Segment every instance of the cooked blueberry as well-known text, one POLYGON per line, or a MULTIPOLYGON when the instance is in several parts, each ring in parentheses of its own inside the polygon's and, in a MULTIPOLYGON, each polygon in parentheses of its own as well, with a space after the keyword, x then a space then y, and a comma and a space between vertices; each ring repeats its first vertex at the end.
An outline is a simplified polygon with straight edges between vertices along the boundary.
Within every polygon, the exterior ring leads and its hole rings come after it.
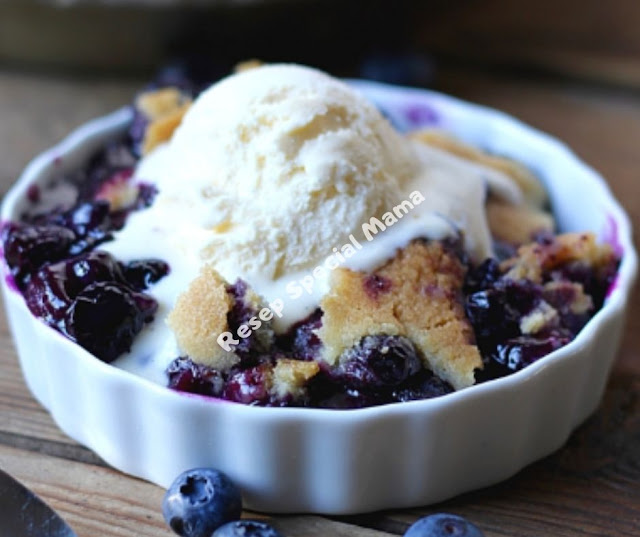
POLYGON ((488 258, 478 266, 469 270, 467 273, 465 280, 465 290, 468 292, 473 292, 486 289, 496 283, 500 276, 499 264, 494 258, 488 258))
POLYGON ((74 297, 67 292, 66 263, 62 262, 46 265, 31 277, 24 290, 25 301, 31 313, 49 325, 65 332, 66 313, 72 302, 74 297))
POLYGON ((431 398, 441 396, 453 392, 453 387, 448 383, 427 369, 423 369, 419 373, 410 378, 393 392, 393 396, 394 400, 401 402, 431 398))
POLYGON ((450 514, 440 513, 427 516, 422 518, 417 521, 405 532, 404 537, 484 537, 483 532, 476 526, 464 518, 456 515, 450 514))
POLYGON ((214 531, 227 522, 240 518, 242 507, 242 501, 240 491, 228 476, 219 470, 208 468, 196 468, 185 472, 176 478, 165 494, 162 507, 165 520, 172 530, 183 537, 211 537, 214 531))
POLYGON ((224 398, 231 401, 247 404, 266 404, 270 401, 270 396, 268 388, 268 376, 271 371, 271 367, 267 363, 230 374, 223 393, 224 398))
POLYGON ((76 235, 71 230, 58 226, 21 225, 9 224, 4 230, 3 235, 4 239, 3 244, 5 258, 14 275, 20 278, 32 273, 47 262, 57 261, 67 256, 70 247, 76 239, 76 235))
POLYGON ((220 396, 224 388, 225 382, 224 378, 220 372, 209 367, 195 363, 187 357, 180 357, 171 362, 166 371, 169 380, 168 385, 171 389, 186 392, 216 397, 220 396))
POLYGON ((312 406, 329 409, 357 409, 382 404, 389 402, 383 394, 339 386, 334 384, 326 385, 321 388, 319 384, 311 383, 310 388, 310 401, 312 406))
POLYGON ((405 337, 380 335, 381 336, 368 336, 364 338, 355 346, 348 350, 340 356, 338 364, 331 373, 335 379, 341 381, 347 386, 371 389, 398 385, 417 372, 423 367, 412 342, 405 337))
POLYGON ((477 291, 466 297, 466 313, 472 324, 476 335, 481 340, 485 338, 496 338, 503 339, 519 335, 519 325, 521 318, 532 310, 540 299, 542 294, 540 288, 534 284, 526 281, 517 282, 509 280, 505 280, 497 283, 486 290, 477 291))
POLYGON ((146 322, 151 321, 157 309, 157 302, 150 297, 133 291, 125 285, 113 282, 97 282, 89 286, 78 295, 69 309, 66 325, 69 335, 77 341, 80 345, 105 362, 111 362, 121 354, 129 350, 134 338, 141 330, 146 322))
POLYGON ((116 140, 109 143, 92 157, 87 165, 80 171, 72 175, 70 180, 78 189, 78 202, 90 202, 94 200, 96 194, 105 183, 116 174, 124 170, 134 168, 136 164, 136 159, 131 150, 123 140, 116 140))
POLYGON ((533 337, 521 336, 521 337, 510 339, 497 345, 495 352, 491 356, 495 361, 513 371, 519 370, 531 364, 540 358, 567 344, 572 338, 565 336, 552 336, 542 339, 538 339, 533 337))
POLYGON ((248 520, 240 520, 227 523, 216 530, 211 537, 282 537, 282 535, 270 525, 264 522, 248 520))
POLYGON ((322 310, 319 308, 306 318, 294 324, 284 335, 280 336, 278 344, 283 347, 285 351, 296 359, 307 360, 312 360, 318 357, 322 344, 316 332, 322 325, 322 310))
POLYGON ((365 278, 363 283, 366 294, 371 298, 375 300, 381 295, 387 293, 391 290, 392 284, 391 280, 382 276, 376 274, 372 274, 365 278))
POLYGON ((109 210, 110 206, 109 202, 105 200, 98 200, 93 202, 82 203, 68 212, 66 216, 67 220, 67 225, 79 235, 84 236, 98 229, 103 229, 108 227, 109 210))
POLYGON ((120 264, 112 255, 107 252, 101 251, 95 251, 72 258, 65 262, 66 267, 67 289, 70 294, 76 294, 92 283, 112 281, 123 282, 122 268, 120 264))
POLYGON ((68 308, 75 297, 89 285, 96 282, 123 281, 119 263, 112 256, 106 252, 95 251, 63 261, 46 264, 31 277, 25 288, 25 298, 32 313, 50 324, 48 316, 52 316, 53 320, 60 321, 60 316, 68 308))
POLYGON ((141 291, 146 289, 158 281, 169 273, 169 265, 163 261, 155 259, 133 261, 125 265, 123 270, 124 278, 134 289, 141 291))
MULTIPOLYGON (((239 279, 233 284, 228 286, 227 292, 232 298, 233 304, 227 315, 227 321, 229 329, 232 333, 237 333, 238 329, 241 325, 248 325, 251 318, 258 316, 258 312, 254 304, 246 298, 248 287, 244 280, 239 279)), ((235 346, 234 350, 237 355, 241 357, 244 367, 257 364, 261 355, 269 351, 272 346, 274 338, 274 332, 267 323, 262 323, 260 328, 251 332, 249 336, 245 338, 240 338, 240 343, 235 346)))

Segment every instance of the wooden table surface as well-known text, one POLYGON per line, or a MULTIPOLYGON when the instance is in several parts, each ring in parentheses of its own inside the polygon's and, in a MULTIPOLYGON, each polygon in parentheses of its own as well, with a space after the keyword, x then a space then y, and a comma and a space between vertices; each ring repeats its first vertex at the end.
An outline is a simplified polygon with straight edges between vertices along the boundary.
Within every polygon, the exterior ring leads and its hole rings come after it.
MULTIPOLYGON (((477 524, 489 536, 640 536, 640 293, 635 289, 622 347, 600 410, 574 433, 564 448, 499 485, 465 495, 436 506, 353 517, 279 516, 273 521, 286 537, 343 536, 353 537, 401 535, 412 521, 424 514, 443 511, 464 515, 477 524)), ((0 316, 0 467, 17 477, 44 499, 70 523, 80 537, 100 536, 170 536, 161 514, 162 489, 110 469, 99 458, 61 433, 47 413, 36 403, 24 385, 4 314, 0 316)), ((437 88, 474 101, 498 107, 566 140, 580 156, 603 173, 633 218, 637 237, 640 220, 640 96, 612 90, 582 88, 559 82, 514 79, 452 71, 438 78, 437 88)), ((0 189, 3 194, 29 159, 64 136, 72 127, 128 102, 140 81, 98 80, 32 75, 0 70, 0 189)))

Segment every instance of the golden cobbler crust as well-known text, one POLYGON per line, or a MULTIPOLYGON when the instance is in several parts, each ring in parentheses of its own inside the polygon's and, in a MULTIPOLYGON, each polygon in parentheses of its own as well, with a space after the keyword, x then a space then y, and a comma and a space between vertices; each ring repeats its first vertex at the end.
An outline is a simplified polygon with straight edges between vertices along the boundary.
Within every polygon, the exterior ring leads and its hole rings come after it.
POLYGON ((302 398, 306 392, 306 386, 309 380, 317 374, 320 370, 319 364, 314 361, 304 361, 289 359, 279 359, 273 370, 271 392, 280 397, 284 397, 289 394, 295 399, 302 398))
POLYGON ((593 233, 566 233, 554 237, 547 242, 527 244, 519 248, 516 256, 503 262, 500 267, 502 272, 506 272, 506 277, 516 280, 526 279, 536 283, 542 283, 544 273, 567 263, 576 262, 581 262, 597 271, 610 264, 615 255, 608 244, 598 244, 593 233))
POLYGON ((169 315, 167 321, 174 333, 180 350, 196 362, 224 371, 237 363, 239 359, 234 353, 225 351, 217 342, 218 335, 228 330, 227 316, 233 305, 233 300, 227 291, 227 285, 224 279, 211 267, 207 265, 182 294, 177 298, 174 308, 169 315))
POLYGON ((524 205, 517 206, 490 199, 487 203, 487 217, 490 230, 493 236, 500 241, 515 245, 520 245, 530 242, 536 233, 545 232, 554 232, 554 218, 548 213, 532 207, 524 205))
POLYGON ((143 93, 136 99, 136 107, 146 116, 149 121, 142 144, 142 153, 147 154, 160 144, 169 140, 175 130, 180 124, 185 114, 191 105, 191 99, 183 94, 179 89, 170 87, 143 93))
POLYGON ((410 338, 420 352, 425 366, 458 389, 474 384, 474 369, 482 367, 481 355, 474 342, 473 330, 465 315, 461 295, 465 272, 465 268, 456 255, 438 242, 415 241, 397 253, 396 257, 374 273, 368 274, 341 268, 334 271, 330 292, 322 299, 323 323, 318 334, 324 345, 322 358, 332 365, 344 351, 354 346, 365 336, 378 334, 401 335, 410 338))

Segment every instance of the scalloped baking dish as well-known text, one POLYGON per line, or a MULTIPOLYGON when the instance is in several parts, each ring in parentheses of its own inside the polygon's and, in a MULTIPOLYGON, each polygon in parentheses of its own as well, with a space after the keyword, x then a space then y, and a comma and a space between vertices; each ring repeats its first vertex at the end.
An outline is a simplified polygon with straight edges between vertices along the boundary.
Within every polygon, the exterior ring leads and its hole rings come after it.
MULTIPOLYGON (((602 240, 610 241, 622 256, 619 273, 605 304, 574 341, 516 374, 438 398, 355 410, 337 410, 253 407, 175 392, 100 361, 32 316, 3 265, 2 284, 9 321, 27 386, 66 434, 90 448, 115 468, 166 487, 184 469, 199 466, 215 466, 225 471, 242 487, 247 508, 272 512, 305 512, 347 514, 430 504, 507 479, 525 466, 561 447, 572 431, 598 407, 619 344, 627 303, 638 265, 629 220, 599 174, 584 164, 564 144, 502 113, 433 92, 350 81, 379 106, 400 130, 435 124, 484 149, 520 160, 536 171, 545 181, 560 228, 564 231, 595 231, 602 240)), ((131 120, 131 111, 124 109, 84 125, 57 146, 32 161, 5 199, 1 211, 3 221, 18 218, 29 184, 46 181, 54 173, 79 167, 103 142, 123 131, 131 120)))

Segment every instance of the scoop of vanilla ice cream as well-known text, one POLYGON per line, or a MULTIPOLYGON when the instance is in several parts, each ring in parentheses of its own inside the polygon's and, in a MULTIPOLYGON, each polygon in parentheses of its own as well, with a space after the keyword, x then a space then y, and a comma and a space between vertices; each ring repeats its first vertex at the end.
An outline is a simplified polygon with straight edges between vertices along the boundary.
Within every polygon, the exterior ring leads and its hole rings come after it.
MULTIPOLYGON (((485 198, 489 189, 517 202, 521 194, 508 178, 499 172, 404 138, 385 120, 371 102, 349 86, 315 69, 293 65, 266 65, 228 77, 200 94, 169 142, 157 147, 140 161, 135 173, 136 181, 152 183, 159 190, 153 204, 145 210, 133 212, 112 241, 100 246, 123 261, 157 257, 169 263, 172 272, 153 286, 153 294, 159 305, 157 320, 166 319, 178 296, 183 293, 205 264, 209 264, 229 282, 243 277, 266 302, 285 300, 281 316, 273 319, 275 330, 283 330, 314 312, 328 288, 331 273, 320 265, 350 242, 359 248, 352 258, 345 253, 342 263, 353 270, 373 270, 416 238, 443 239, 462 232, 465 248, 478 261, 491 254, 491 239, 485 212, 485 198), (383 220, 389 229, 368 238, 362 226, 374 217, 383 220), (288 284, 305 282, 304 292, 297 296, 289 293, 288 284)), ((119 365, 132 371, 151 371, 158 382, 165 383, 165 366, 181 352, 166 323, 154 322, 137 338, 134 351, 119 360, 119 365)))
POLYGON ((170 142, 143 160, 137 175, 151 178, 160 190, 151 211, 165 210, 175 215, 176 225, 183 228, 178 246, 192 249, 196 243, 201 259, 212 263, 227 279, 254 274, 273 279, 291 272, 313 267, 352 233, 360 233, 362 224, 397 203, 398 193, 407 179, 415 174, 418 164, 410 147, 369 102, 349 86, 315 69, 294 65, 267 65, 231 76, 211 87, 196 100, 170 142))

